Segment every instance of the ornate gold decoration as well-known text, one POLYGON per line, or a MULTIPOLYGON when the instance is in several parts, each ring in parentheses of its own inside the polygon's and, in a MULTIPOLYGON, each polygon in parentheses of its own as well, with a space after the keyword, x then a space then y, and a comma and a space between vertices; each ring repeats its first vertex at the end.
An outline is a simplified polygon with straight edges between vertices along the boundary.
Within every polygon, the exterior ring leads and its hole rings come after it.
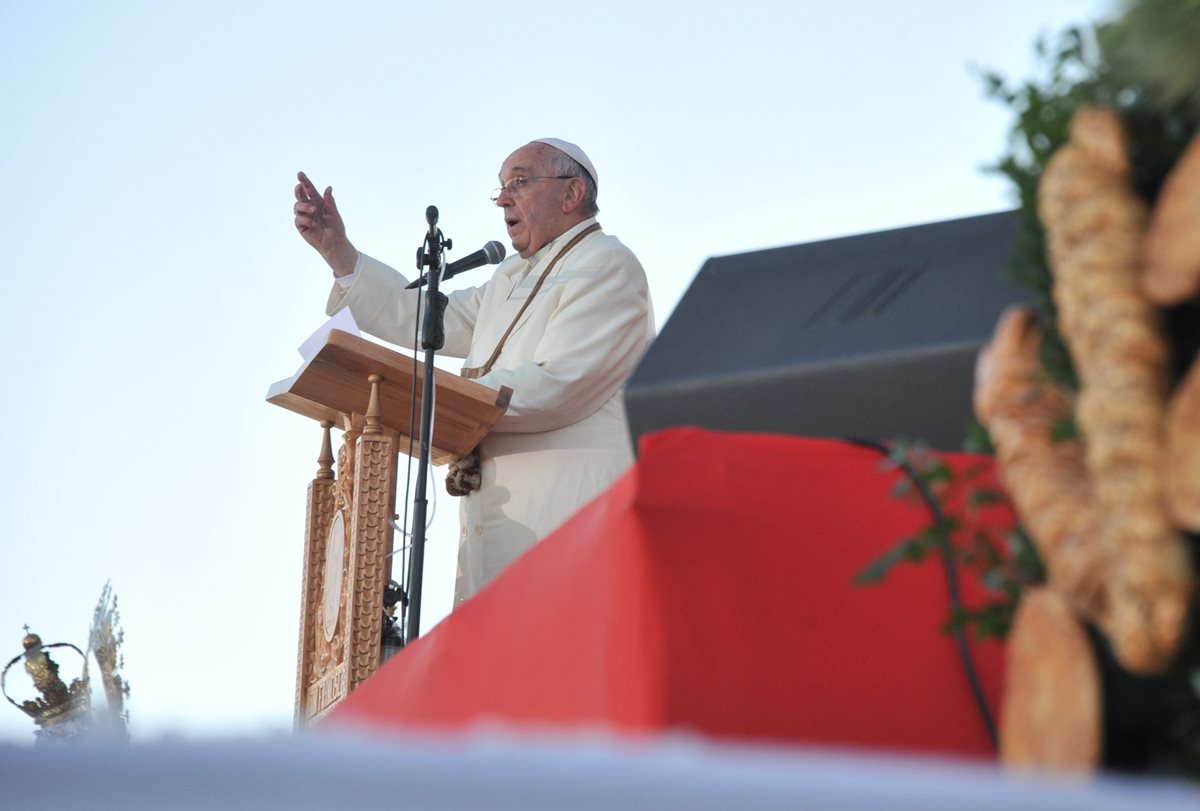
POLYGON ((116 598, 110 583, 106 583, 94 612, 87 654, 71 643, 43 644, 42 639, 25 625, 24 652, 11 659, 0 674, 0 690, 8 701, 33 719, 39 728, 36 733, 38 741, 74 739, 96 731, 108 737, 127 737, 128 714, 124 704, 130 693, 129 684, 119 672, 125 663, 119 649, 125 637, 120 625, 116 598), (12 666, 23 659, 26 672, 41 696, 18 703, 7 693, 6 678, 12 666), (67 685, 59 675, 59 664, 50 657, 49 650, 56 648, 73 650, 83 661, 80 675, 67 685), (107 705, 107 713, 99 715, 93 711, 90 692, 89 657, 97 663, 107 705))
POLYGON ((8 701, 34 720, 38 726, 37 737, 39 741, 77 737, 86 727, 90 710, 90 701, 85 667, 83 676, 72 680, 69 686, 59 677, 59 666, 47 652, 53 648, 66 648, 74 651, 87 661, 84 653, 69 643, 55 643, 43 646, 41 638, 25 626, 26 635, 23 640, 24 652, 12 658, 0 674, 0 689, 8 701), (42 697, 17 703, 7 693, 6 678, 11 667, 24 659, 24 669, 42 697))
MULTIPOLYGON (((98 665, 107 704, 107 712, 103 719, 95 718, 98 722, 102 720, 108 731, 127 738, 128 713, 124 704, 130 693, 129 684, 119 671, 125 664, 119 648, 124 640, 124 632, 121 628, 116 595, 112 592, 111 583, 106 583, 93 615, 93 620, 89 635, 89 652, 98 665)), ((89 681, 87 663, 85 659, 85 683, 89 681)))

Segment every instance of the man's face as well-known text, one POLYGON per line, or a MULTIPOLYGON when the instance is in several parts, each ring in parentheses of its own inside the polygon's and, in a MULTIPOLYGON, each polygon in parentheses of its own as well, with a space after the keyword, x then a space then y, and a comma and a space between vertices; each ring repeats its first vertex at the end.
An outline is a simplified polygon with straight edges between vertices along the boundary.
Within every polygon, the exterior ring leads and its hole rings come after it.
MULTIPOLYGON (((516 196, 506 191, 502 192, 496 202, 502 209, 507 230, 513 248, 525 259, 573 225, 563 211, 565 197, 568 191, 567 180, 546 179, 527 183, 516 196)), ((530 144, 512 153, 502 164, 499 178, 502 185, 517 177, 545 177, 553 174, 542 153, 549 148, 539 144, 530 144)))

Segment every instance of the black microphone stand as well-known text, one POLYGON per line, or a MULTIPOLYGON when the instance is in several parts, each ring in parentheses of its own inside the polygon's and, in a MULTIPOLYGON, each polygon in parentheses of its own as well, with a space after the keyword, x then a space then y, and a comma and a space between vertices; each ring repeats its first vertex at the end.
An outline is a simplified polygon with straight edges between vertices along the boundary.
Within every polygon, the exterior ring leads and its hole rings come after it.
POLYGON ((445 266, 445 251, 452 248, 452 241, 444 238, 437 226, 438 212, 436 206, 428 206, 426 213, 428 229, 423 248, 417 248, 417 267, 419 272, 427 268, 426 304, 421 331, 421 347, 425 352, 421 405, 418 464, 411 537, 412 546, 409 563, 406 616, 404 641, 406 645, 416 639, 419 634, 427 507, 426 486, 430 464, 433 408, 434 402, 434 359, 436 351, 444 345, 444 313, 448 300, 438 289, 445 266))

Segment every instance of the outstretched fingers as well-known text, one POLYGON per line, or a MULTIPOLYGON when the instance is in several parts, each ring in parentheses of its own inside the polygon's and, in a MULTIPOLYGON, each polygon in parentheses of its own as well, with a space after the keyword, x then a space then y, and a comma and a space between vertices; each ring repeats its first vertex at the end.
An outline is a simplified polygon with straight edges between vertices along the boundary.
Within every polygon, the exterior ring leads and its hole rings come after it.
POLYGON ((304 202, 316 202, 320 200, 321 196, 314 185, 305 173, 301 171, 296 174, 299 182, 295 188, 295 193, 297 201, 304 202))
POLYGON ((299 181, 294 190, 296 201, 293 208, 295 220, 295 227, 303 233, 317 226, 318 222, 322 216, 322 210, 325 205, 332 203, 331 187, 327 188, 325 194, 321 195, 305 173, 299 172, 297 176, 299 181))

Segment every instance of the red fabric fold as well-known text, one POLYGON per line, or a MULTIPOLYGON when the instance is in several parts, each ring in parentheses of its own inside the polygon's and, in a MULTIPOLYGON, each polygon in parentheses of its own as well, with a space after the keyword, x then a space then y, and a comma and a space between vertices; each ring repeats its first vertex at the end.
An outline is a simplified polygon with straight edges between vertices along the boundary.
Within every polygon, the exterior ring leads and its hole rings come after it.
MULTIPOLYGON (((631 733, 683 728, 719 737, 980 755, 993 753, 953 641, 939 630, 950 613, 941 563, 899 567, 879 586, 857 587, 852 578, 876 557, 930 522, 925 510, 891 496, 898 473, 884 468, 880 454, 847 443, 798 437, 672 429, 645 438, 636 467, 435 628, 395 657, 332 712, 326 722, 392 728, 456 728, 485 720, 537 726, 605 726, 631 733)), ((993 642, 973 645, 973 655, 994 714, 1001 689, 1003 649, 993 642)), ((957 471, 988 461, 979 457, 953 453, 945 458, 957 471)), ((970 576, 962 578, 968 604, 983 596, 970 576)), ((994 510, 990 521, 1012 523, 1007 510, 994 510)))

